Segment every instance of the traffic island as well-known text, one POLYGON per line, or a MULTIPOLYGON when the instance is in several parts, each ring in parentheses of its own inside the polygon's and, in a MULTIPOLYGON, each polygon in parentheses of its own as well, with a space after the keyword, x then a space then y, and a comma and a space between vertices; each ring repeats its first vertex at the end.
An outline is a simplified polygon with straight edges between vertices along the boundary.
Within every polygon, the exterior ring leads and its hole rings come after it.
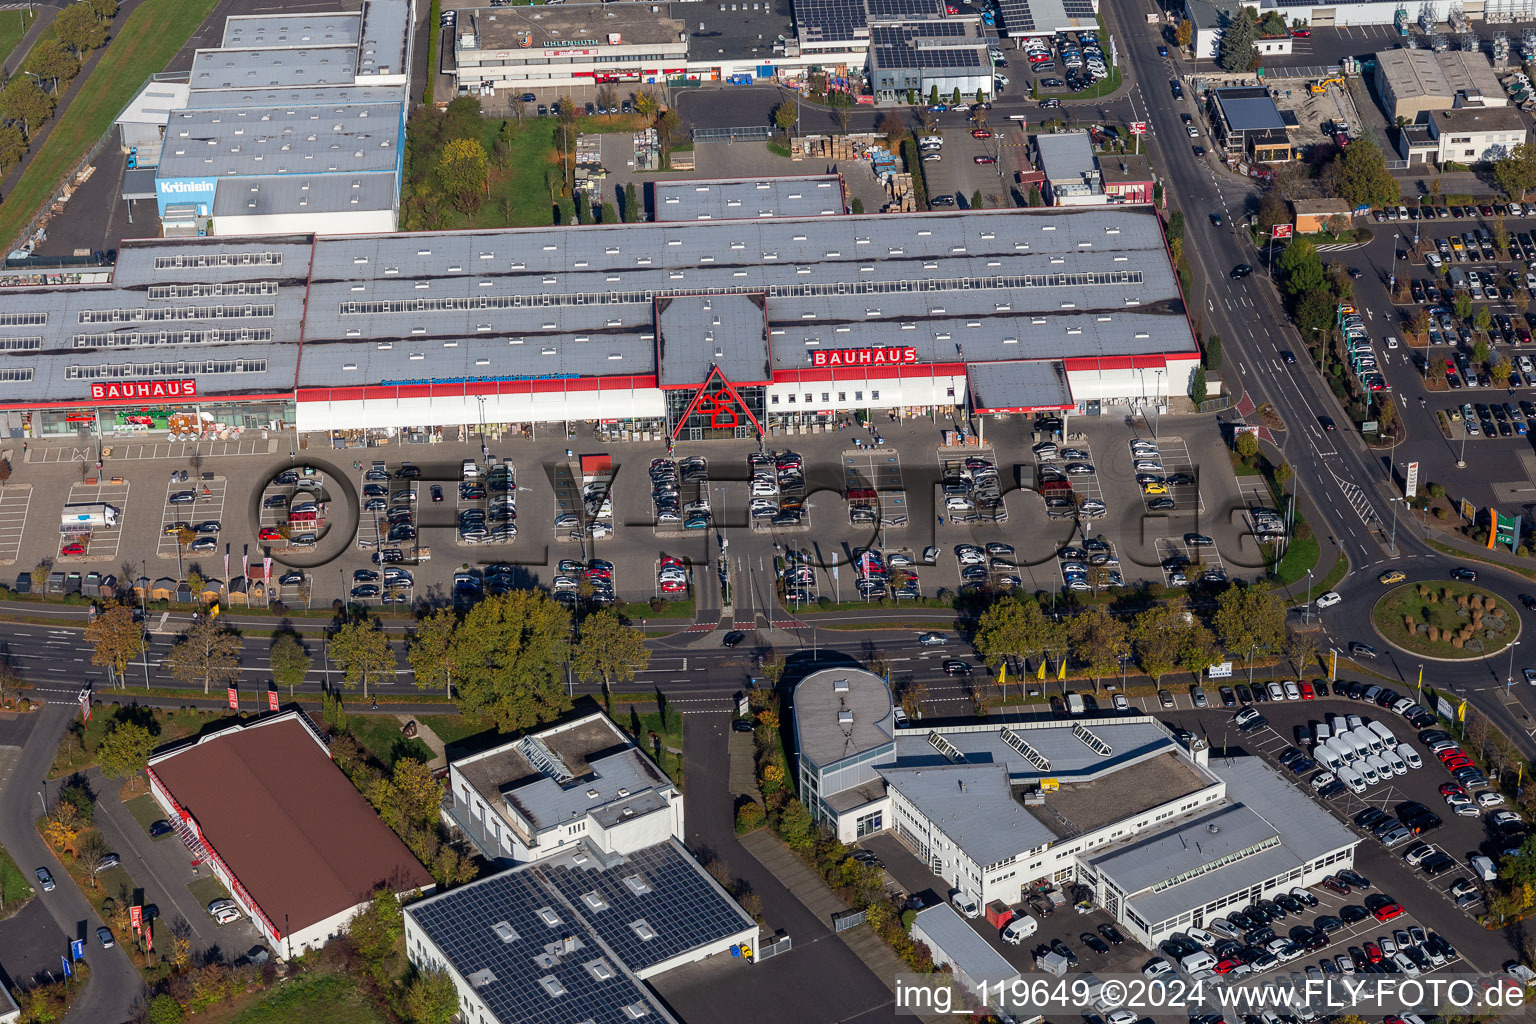
POLYGON ((1388 592, 1377 601, 1372 615, 1374 628, 1387 643, 1415 655, 1440 660, 1468 660, 1486 657, 1508 647, 1520 634, 1520 621, 1511 604, 1471 584, 1451 581, 1437 581, 1432 583, 1405 584, 1388 592))

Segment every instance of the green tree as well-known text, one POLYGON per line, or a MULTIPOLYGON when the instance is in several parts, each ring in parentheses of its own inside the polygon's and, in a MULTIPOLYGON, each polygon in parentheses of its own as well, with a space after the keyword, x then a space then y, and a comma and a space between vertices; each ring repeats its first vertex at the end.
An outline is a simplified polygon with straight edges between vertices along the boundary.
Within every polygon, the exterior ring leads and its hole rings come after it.
POLYGON ((104 775, 115 778, 126 778, 143 770, 155 746, 154 738, 144 726, 129 721, 117 721, 98 745, 96 756, 97 764, 104 775))
POLYGON ((1284 16, 1277 11, 1271 10, 1265 13, 1260 23, 1262 34, 1267 37, 1281 37, 1288 34, 1288 30, 1284 16))
POLYGON ((931 87, 929 97, 929 106, 937 106, 939 102, 939 94, 937 84, 933 84, 931 87))
POLYGON ((1275 191, 1271 190, 1263 194, 1256 219, 1258 228, 1268 237, 1271 228, 1276 225, 1291 223, 1290 210, 1284 198, 1275 191))
POLYGON ((1527 142, 1517 145, 1503 158, 1493 163, 1492 171, 1495 182, 1507 196, 1521 202, 1529 191, 1536 188, 1536 145, 1527 142))
POLYGON ((1130 633, 1138 663, 1144 672, 1160 685, 1162 677, 1181 664, 1185 636, 1189 628, 1187 620, 1193 621, 1189 612, 1179 605, 1169 604, 1157 604, 1138 614, 1131 624, 1130 633))
POLYGON ((1250 431, 1245 431, 1237 436, 1235 440, 1235 449, 1238 455, 1245 461, 1250 461, 1258 454, 1259 446, 1256 434, 1250 431))
POLYGON ((10 80, 0 92, 0 119, 19 122, 28 138, 52 114, 54 102, 29 76, 16 76, 10 80))
POLYGON ((279 634, 274 640, 269 650, 269 662, 275 685, 288 687, 292 699, 296 686, 304 682, 312 666, 312 655, 298 637, 291 630, 279 634))
POLYGON ((85 0, 99 19, 109 22, 115 17, 119 7, 118 0, 85 0))
POLYGON ((446 697, 452 699, 452 684, 455 665, 449 655, 458 616, 450 609, 443 608, 432 612, 419 622, 407 649, 407 660, 413 671, 415 685, 420 689, 431 689, 440 684, 444 686, 446 697))
POLYGON ((1321 260, 1314 245, 1305 239, 1298 239, 1289 244, 1274 263, 1281 278, 1283 291, 1292 298, 1324 289, 1326 284, 1326 274, 1321 260))
POLYGON ((438 137, 441 143, 450 143, 456 140, 469 139, 480 140, 484 124, 482 107, 478 97, 469 95, 456 96, 447 106, 441 118, 438 137))
POLYGON ((1333 295, 1326 290, 1314 290, 1301 295, 1292 312, 1297 327, 1310 337, 1314 331, 1326 331, 1334 324, 1337 314, 1337 304, 1333 295))
POLYGON ((562 670, 569 650, 570 614, 540 591, 519 590, 482 599, 469 610, 453 637, 449 652, 460 672, 459 703, 462 713, 490 721, 504 731, 522 730, 551 720, 570 707, 562 670))
POLYGON ((1023 660, 1052 651, 1061 652, 1065 641, 1065 629, 1044 613, 1036 601, 1019 599, 1011 596, 995 602, 982 613, 972 640, 984 663, 995 669, 1010 659, 1023 660))
POLYGON ((650 651, 646 646, 644 635, 638 630, 621 622, 617 614, 610 610, 600 610, 589 614, 581 621, 571 653, 571 666, 577 677, 586 683, 601 680, 606 690, 616 683, 631 683, 638 672, 645 670, 649 663, 650 651))
POLYGON ((147 1009, 147 1024, 183 1024, 186 1016, 182 1007, 172 995, 162 993, 153 997, 149 1002, 147 1009))
POLYGON ((1472 312, 1472 306, 1470 297, 1465 291, 1457 291, 1453 300, 1453 312, 1455 316, 1463 321, 1471 320, 1472 312))
POLYGON ((970 209, 980 209, 984 208, 983 198, 981 190, 979 189, 974 191, 970 201, 970 209))
POLYGON ((17 163, 27 152, 27 141, 20 128, 12 124, 0 124, 0 173, 17 163))
POLYGON ((112 852, 110 846, 99 831, 93 830, 85 833, 75 842, 75 860, 88 874, 93 889, 99 888, 97 871, 108 855, 112 852))
POLYGON ((850 209, 851 214, 856 216, 865 214, 865 208, 861 197, 855 196, 851 198, 850 209))
POLYGON ((1335 194, 1356 204, 1380 207, 1399 203, 1402 198, 1401 186, 1387 169, 1382 151, 1373 140, 1363 139, 1354 142, 1337 155, 1329 169, 1328 182, 1335 194))
POLYGON ((630 182, 625 185, 624 196, 625 218, 626 222, 639 222, 642 217, 642 212, 639 208, 637 201, 637 195, 634 183, 630 182))
POLYGON ((1236 73, 1249 71, 1255 66, 1258 59, 1258 51, 1255 43, 1258 33, 1252 10, 1239 6, 1236 13, 1228 18, 1223 27, 1217 51, 1217 63, 1225 71, 1236 73))
POLYGON ((393 674, 396 666, 395 657, 387 638, 376 621, 357 617, 346 622, 332 632, 329 641, 329 655, 343 672, 343 683, 349 690, 362 682, 364 699, 369 696, 368 685, 370 680, 393 674))
MULTIPOLYGON (((1472 354, 1473 361, 1479 364, 1486 364, 1490 358, 1491 354, 1491 350, 1487 341, 1479 339, 1474 345, 1472 354)), ((1480 309, 1479 312, 1486 312, 1486 309, 1480 309)))
POLYGON ((584 225, 590 224, 592 219, 587 195, 583 192, 578 192, 575 196, 575 207, 577 220, 579 224, 584 225))
POLYGON ((446 145, 438 164, 438 178, 443 190, 457 208, 467 215, 473 215, 483 202, 489 179, 487 155, 481 143, 476 139, 455 139, 446 145))
POLYGON ((778 104, 774 111, 774 123, 782 131, 786 133, 797 125, 799 118, 799 105, 798 100, 792 97, 788 97, 778 104))
POLYGON ((1217 653, 1214 637, 1210 629, 1201 620, 1195 619, 1185 627, 1179 652, 1179 665, 1198 679, 1203 671, 1216 661, 1217 653))
POLYGON ((202 681, 205 696, 214 682, 232 686, 240 676, 239 661, 241 642, 239 636, 219 625, 216 620, 205 616, 198 619, 187 629, 163 659, 164 664, 179 681, 190 682, 202 681))
POLYGON ((1204 367, 1196 367, 1191 379, 1190 394, 1191 400, 1197 408, 1207 399, 1207 387, 1206 372, 1204 367))
POLYGON ((372 974, 383 981, 383 974, 393 956, 395 945, 403 933, 403 920, 399 901, 386 886, 375 891, 371 901, 353 918, 349 930, 352 945, 372 974))
POLYGON ((1217 635, 1227 651, 1244 658, 1259 655, 1278 654, 1282 649, 1285 633, 1285 607, 1281 600, 1267 584, 1233 585, 1220 592, 1213 621, 1217 635))
POLYGON ((60 84, 70 80, 78 73, 80 62, 75 55, 56 43, 41 39, 28 56, 23 65, 23 69, 52 84, 52 91, 56 97, 60 89, 60 84))
POLYGON ((375 779, 365 794, 384 822, 399 835, 404 836, 419 830, 436 830, 445 784, 435 778, 430 767, 411 757, 404 757, 395 763, 391 777, 375 779))
POLYGON ((97 17, 96 13, 88 3, 71 3, 63 8, 55 18, 53 27, 58 38, 63 46, 74 52, 78 60, 83 60, 84 56, 105 43, 107 36, 108 26, 97 17))
MULTIPOLYGON (((1496 386, 1502 387, 1506 385, 1512 372, 1512 365, 1506 358, 1494 364, 1488 371, 1496 386)), ((1391 404, 1389 400, 1383 404, 1383 410, 1391 404)))
POLYGON ((1492 315, 1489 309, 1485 306, 1477 309, 1474 319, 1474 326, 1478 331, 1487 332, 1492 323, 1492 315))
POLYGON ((1074 653, 1082 661, 1087 663, 1093 675, 1096 689, 1104 675, 1111 674, 1120 667, 1120 659, 1130 654, 1129 632, 1124 622, 1112 614, 1101 605, 1094 605, 1073 617, 1069 625, 1069 633, 1074 653))
POLYGON ((108 668, 116 685, 123 686, 126 667, 133 657, 143 652, 143 626, 134 620, 134 608, 115 601, 105 605, 85 628, 84 637, 92 646, 92 664, 108 668))
POLYGON ((961 102, 961 94, 958 86, 953 89, 951 100, 951 106, 958 106, 961 102))
POLYGON ((406 1015, 413 1024, 451 1024, 460 1009, 458 992, 451 977, 444 969, 430 968, 426 971, 413 974, 408 984, 404 998, 404 1007, 406 1015))

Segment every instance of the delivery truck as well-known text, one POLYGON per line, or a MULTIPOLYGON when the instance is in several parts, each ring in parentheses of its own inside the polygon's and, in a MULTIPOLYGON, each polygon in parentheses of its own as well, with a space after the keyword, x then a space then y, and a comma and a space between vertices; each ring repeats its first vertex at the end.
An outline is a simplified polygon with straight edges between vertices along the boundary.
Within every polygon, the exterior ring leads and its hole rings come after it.
POLYGON ((117 507, 103 503, 75 503, 64 505, 61 520, 61 528, 66 531, 82 531, 116 525, 120 511, 117 507))

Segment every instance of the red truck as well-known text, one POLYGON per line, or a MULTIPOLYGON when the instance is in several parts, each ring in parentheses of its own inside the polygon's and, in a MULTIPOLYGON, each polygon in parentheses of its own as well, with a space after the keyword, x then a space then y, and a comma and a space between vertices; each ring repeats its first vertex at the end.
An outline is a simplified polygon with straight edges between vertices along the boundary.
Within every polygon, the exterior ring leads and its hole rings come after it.
POLYGON ((986 920, 996 928, 1000 930, 1008 924, 1015 916, 1012 908, 999 901, 992 901, 986 905, 985 910, 986 920))

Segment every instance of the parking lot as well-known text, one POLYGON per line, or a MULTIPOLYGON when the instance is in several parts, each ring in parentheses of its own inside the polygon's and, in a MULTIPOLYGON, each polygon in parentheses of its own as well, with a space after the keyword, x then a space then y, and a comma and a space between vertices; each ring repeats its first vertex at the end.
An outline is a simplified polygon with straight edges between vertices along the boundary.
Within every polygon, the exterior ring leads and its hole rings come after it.
POLYGON ((1007 123, 998 124, 990 122, 982 129, 968 124, 962 129, 947 127, 943 134, 945 141, 938 160, 924 160, 924 177, 930 197, 951 196, 956 206, 967 208, 978 190, 990 205, 997 205, 1008 193, 1013 172, 1019 168, 1019 158, 1027 144, 1024 134, 1007 123), (988 137, 978 138, 971 134, 975 129, 988 133, 988 137))
POLYGON ((129 514, 128 501, 130 486, 126 481, 122 483, 99 482, 94 484, 82 482, 70 485, 66 504, 109 504, 119 509, 116 526, 101 526, 91 529, 86 540, 80 541, 74 535, 60 534, 53 553, 63 562, 113 562, 118 558, 123 530, 129 514), (70 543, 85 543, 84 555, 63 556, 62 552, 70 543))
POLYGON ((28 484, 5 483, 0 485, 0 564, 13 564, 18 560, 27 516, 32 496, 32 486, 28 484))
POLYGON ((167 483, 161 518, 161 528, 157 551, 158 557, 170 559, 218 550, 221 540, 227 480, 210 474, 207 479, 182 481, 174 478, 167 483), (175 524, 185 524, 185 529, 194 531, 195 537, 183 547, 182 534, 175 524), (199 532, 198 527, 204 524, 217 528, 199 532))
POLYGON ((869 513, 873 513, 878 523, 886 528, 907 526, 910 521, 910 510, 901 468, 900 454, 894 447, 845 449, 841 454, 844 478, 844 494, 849 499, 850 525, 869 524, 869 513), (863 514, 855 512, 859 507, 869 511, 863 514))

